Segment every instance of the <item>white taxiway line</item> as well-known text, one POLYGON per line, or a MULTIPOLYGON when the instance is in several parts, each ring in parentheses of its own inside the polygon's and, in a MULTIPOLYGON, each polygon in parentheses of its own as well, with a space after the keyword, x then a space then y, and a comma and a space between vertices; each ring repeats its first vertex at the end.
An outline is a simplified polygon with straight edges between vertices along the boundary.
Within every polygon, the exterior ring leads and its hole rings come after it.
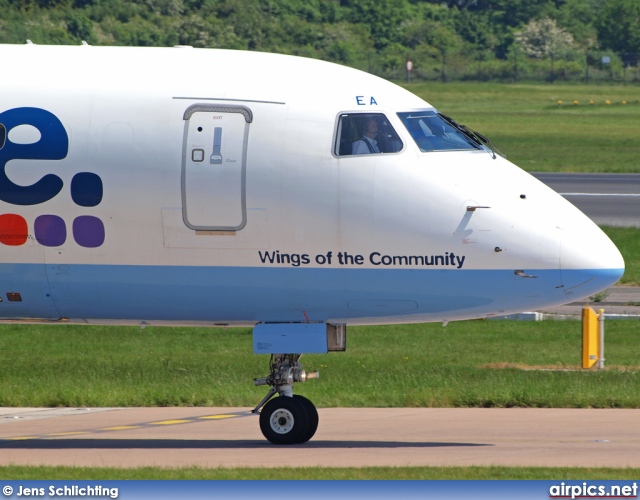
POLYGON ((640 193, 559 193, 560 195, 565 196, 590 196, 609 197, 613 196, 614 197, 640 197, 640 193))

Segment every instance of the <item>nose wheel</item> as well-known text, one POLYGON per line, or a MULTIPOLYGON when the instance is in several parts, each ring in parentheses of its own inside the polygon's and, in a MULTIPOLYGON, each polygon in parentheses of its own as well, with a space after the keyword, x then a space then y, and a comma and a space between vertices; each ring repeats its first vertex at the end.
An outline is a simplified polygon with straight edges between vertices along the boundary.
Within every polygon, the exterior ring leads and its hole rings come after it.
POLYGON ((269 401, 263 408, 260 414, 260 428, 266 439, 275 444, 299 444, 309 441, 316 432, 319 420, 316 408, 307 398, 297 395, 292 396, 280 396, 269 401))
POLYGON ((268 377, 254 380, 255 385, 267 385, 271 386, 268 393, 252 412, 257 413, 262 406, 260 413, 260 428, 266 439, 275 444, 299 444, 309 441, 316 432, 319 421, 318 413, 312 402, 303 396, 293 394, 293 382, 303 382, 307 379, 319 377, 317 372, 307 374, 299 362, 300 354, 288 354, 286 355, 272 355, 270 366, 271 372, 268 377), (280 395, 276 398, 272 399, 276 392, 280 395))

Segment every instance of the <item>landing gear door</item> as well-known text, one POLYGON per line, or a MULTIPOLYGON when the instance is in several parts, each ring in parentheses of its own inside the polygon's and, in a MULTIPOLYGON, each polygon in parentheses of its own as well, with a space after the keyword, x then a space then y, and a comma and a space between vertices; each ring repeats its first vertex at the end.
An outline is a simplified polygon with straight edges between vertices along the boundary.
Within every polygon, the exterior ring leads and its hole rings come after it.
POLYGON ((182 185, 183 220, 190 229, 212 231, 233 231, 242 229, 246 223, 246 203, 245 199, 247 138, 252 117, 251 111, 243 106, 233 106, 200 104, 189 107, 184 113, 185 127, 183 150, 182 185))

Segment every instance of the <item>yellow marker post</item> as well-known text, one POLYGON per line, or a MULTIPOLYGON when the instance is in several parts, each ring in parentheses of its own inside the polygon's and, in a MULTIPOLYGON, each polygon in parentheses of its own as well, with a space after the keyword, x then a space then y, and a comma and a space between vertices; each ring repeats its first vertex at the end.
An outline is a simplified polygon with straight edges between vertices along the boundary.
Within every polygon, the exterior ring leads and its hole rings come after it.
POLYGON ((583 334, 582 345, 582 368, 588 369, 592 367, 599 359, 599 318, 597 313, 590 307, 584 307, 582 311, 582 330, 583 334))

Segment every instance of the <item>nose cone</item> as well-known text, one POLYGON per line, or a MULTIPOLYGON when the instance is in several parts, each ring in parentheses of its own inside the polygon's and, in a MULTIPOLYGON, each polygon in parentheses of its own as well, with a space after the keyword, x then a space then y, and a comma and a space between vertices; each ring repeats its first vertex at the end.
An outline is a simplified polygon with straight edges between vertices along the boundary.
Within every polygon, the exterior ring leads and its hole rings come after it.
POLYGON ((588 297, 601 291, 613 285, 622 277, 625 267, 623 258, 616 246, 600 228, 584 216, 563 226, 560 261, 562 282, 567 298, 573 301, 588 297))

